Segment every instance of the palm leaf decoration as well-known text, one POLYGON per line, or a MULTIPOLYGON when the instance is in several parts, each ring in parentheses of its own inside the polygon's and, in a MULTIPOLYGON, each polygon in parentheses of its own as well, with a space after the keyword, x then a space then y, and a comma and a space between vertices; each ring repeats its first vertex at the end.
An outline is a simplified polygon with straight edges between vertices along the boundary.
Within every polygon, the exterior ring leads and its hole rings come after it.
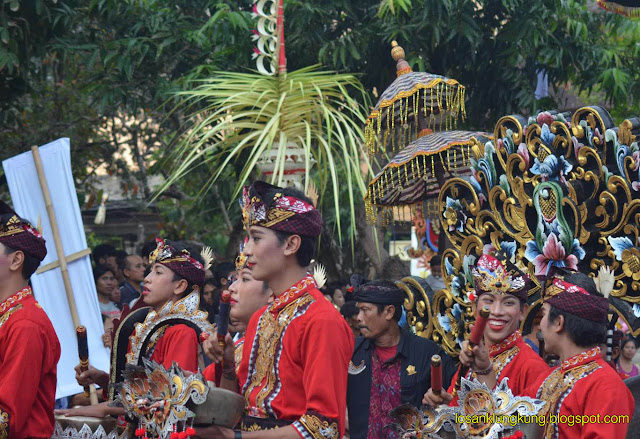
MULTIPOLYGON (((206 191, 221 177, 225 168, 241 159, 245 161, 234 191, 234 198, 239 194, 242 187, 254 172, 258 163, 273 148, 293 141, 306 152, 305 172, 309 176, 312 158, 317 162, 321 193, 331 186, 333 194, 336 222, 340 231, 338 184, 348 184, 352 227, 355 231, 354 192, 364 195, 366 186, 359 169, 365 115, 363 107, 349 92, 354 90, 365 103, 366 95, 361 84, 354 75, 319 70, 317 65, 288 73, 272 76, 254 73, 218 72, 213 77, 203 80, 195 89, 178 93, 182 100, 180 105, 198 109, 190 113, 194 125, 180 141, 169 158, 174 165, 170 176, 160 188, 157 195, 176 182, 185 178, 196 166, 205 165, 213 172, 201 190, 206 191), (346 181, 338 181, 339 174, 346 175, 346 181)), ((285 166, 285 148, 279 148, 271 180, 272 185, 282 183, 285 166)), ((305 191, 310 181, 307 177, 305 184, 305 191)))
POLYGON ((341 241, 339 185, 347 185, 350 211, 351 239, 355 239, 355 210, 354 191, 364 196, 366 188, 360 169, 365 111, 360 102, 367 103, 367 96, 362 85, 354 75, 321 70, 318 64, 287 73, 284 41, 283 0, 254 0, 254 16, 258 21, 256 56, 259 71, 242 73, 232 72, 217 72, 210 78, 197 82, 194 89, 178 93, 179 105, 188 109, 193 125, 181 139, 169 158, 174 163, 170 178, 160 187, 156 196, 178 181, 185 178, 196 167, 206 165, 211 175, 201 189, 206 192, 221 177, 228 166, 241 167, 232 198, 239 196, 242 187, 253 176, 260 161, 269 156, 272 149, 278 148, 270 180, 272 184, 282 185, 285 173, 287 145, 294 143, 305 151, 305 193, 311 184, 310 171, 314 160, 318 165, 319 186, 321 195, 331 187, 337 227, 341 241), (271 64, 265 68, 265 59, 271 64))

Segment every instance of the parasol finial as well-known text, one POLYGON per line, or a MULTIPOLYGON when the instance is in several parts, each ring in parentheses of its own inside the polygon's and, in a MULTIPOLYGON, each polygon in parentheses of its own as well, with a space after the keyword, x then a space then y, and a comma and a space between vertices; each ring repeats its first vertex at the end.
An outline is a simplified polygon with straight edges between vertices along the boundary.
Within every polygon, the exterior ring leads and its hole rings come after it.
POLYGON ((391 53, 392 58, 397 62, 397 76, 401 76, 403 74, 413 72, 409 64, 405 59, 405 52, 403 48, 398 45, 397 41, 393 40, 391 44, 392 48, 391 53))

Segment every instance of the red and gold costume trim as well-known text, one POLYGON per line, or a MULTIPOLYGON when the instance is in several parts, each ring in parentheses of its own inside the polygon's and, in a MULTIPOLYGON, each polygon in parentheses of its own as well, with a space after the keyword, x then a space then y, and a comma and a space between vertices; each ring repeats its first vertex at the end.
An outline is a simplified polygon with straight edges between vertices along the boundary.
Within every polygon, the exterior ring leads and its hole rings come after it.
POLYGON ((6 311, 14 306, 23 299, 33 294, 30 286, 27 286, 15 294, 11 296, 1 303, 0 304, 0 315, 4 314, 6 311))
POLYGON ((237 374, 238 372, 242 358, 243 351, 245 339, 244 336, 235 342, 234 343, 234 348, 235 348, 234 352, 235 368, 237 374))
POLYGON ((5 412, 1 409, 0 410, 0 439, 8 439, 9 437, 9 427, 10 417, 9 413, 5 412))
POLYGON ((60 345, 51 322, 36 301, 30 287, 26 287, 4 301, 0 305, 0 438, 10 438, 50 437, 54 428, 54 418, 53 414, 57 375, 57 364, 60 357, 60 345))
POLYGON ((308 287, 316 285, 312 276, 308 275, 276 299, 265 311, 260 318, 251 351, 248 378, 243 387, 242 391, 246 401, 250 401, 252 393, 257 390, 254 406, 249 407, 249 416, 261 417, 276 416, 271 406, 271 402, 277 396, 281 389, 278 364, 282 353, 282 343, 284 335, 291 322, 305 313, 309 306, 315 299, 306 291, 308 287))
MULTIPOLYGON (((596 347, 563 361, 561 367, 554 370, 544 381, 542 385, 539 389, 536 397, 547 403, 541 414, 547 415, 551 414, 555 415, 559 414, 564 400, 571 392, 577 382, 591 374, 601 367, 595 360, 600 357, 600 348, 596 347)), ((544 439, 558 438, 558 425, 548 422, 545 424, 544 439)))
POLYGON ((522 336, 520 331, 516 329, 516 331, 506 338, 501 342, 499 344, 493 345, 489 348, 489 355, 494 356, 514 346, 522 336))
MULTIPOLYGON (((489 355, 493 363, 493 369, 496 375, 498 381, 508 377, 509 379, 509 387, 516 395, 521 395, 532 386, 535 385, 533 392, 537 391, 544 379, 548 376, 549 368, 541 357, 532 350, 527 344, 522 337, 520 331, 516 331, 501 342, 489 348, 489 355)), ((455 381, 457 378, 457 372, 452 384, 449 389, 449 393, 453 390, 455 381)), ((451 403, 457 405, 457 398, 451 403)))
POLYGON ((340 437, 339 432, 339 428, 337 423, 318 414, 312 412, 304 414, 298 421, 294 421, 293 426, 303 439, 337 439, 340 437))

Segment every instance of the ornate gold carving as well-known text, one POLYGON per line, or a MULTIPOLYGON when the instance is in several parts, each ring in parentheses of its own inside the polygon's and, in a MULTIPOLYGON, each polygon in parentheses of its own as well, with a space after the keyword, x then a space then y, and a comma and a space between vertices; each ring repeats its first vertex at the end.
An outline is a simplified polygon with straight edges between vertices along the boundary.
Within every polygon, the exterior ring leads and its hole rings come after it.
POLYGON ((188 409, 187 405, 190 401, 197 405, 205 402, 209 390, 204 377, 201 373, 190 373, 187 377, 175 362, 167 371, 162 365, 144 359, 144 368, 130 366, 125 372, 125 380, 118 396, 128 414, 146 427, 153 436, 168 437, 175 425, 195 417, 195 413, 188 409))
POLYGON ((23 305, 19 304, 11 308, 6 312, 2 315, 0 317, 0 328, 3 326, 12 314, 21 309, 22 309, 22 306, 23 305))
POLYGON ((454 246, 443 254, 443 273, 447 291, 431 298, 421 315, 417 298, 412 315, 414 326, 432 327, 431 334, 450 353, 455 354, 459 348, 458 341, 451 332, 469 325, 465 312, 473 307, 474 281, 467 275, 468 269, 487 246, 499 250, 505 245, 514 247, 515 264, 529 272, 532 281, 529 295, 531 303, 539 298, 540 286, 536 276, 545 273, 550 265, 565 266, 595 275, 602 264, 611 267, 616 279, 611 295, 614 307, 630 323, 634 335, 640 332, 640 293, 640 173, 639 169, 640 153, 637 136, 640 124, 636 119, 628 119, 615 129, 608 112, 599 107, 583 107, 570 115, 551 112, 541 113, 527 121, 518 116, 506 116, 500 119, 494 128, 494 139, 484 145, 476 143, 472 148, 472 179, 468 180, 456 178, 447 181, 440 192, 438 202, 445 233, 454 246), (458 325, 447 330, 455 306, 462 309, 462 318, 456 317, 458 325), (616 305, 618 299, 631 303, 633 307, 616 305))
POLYGON ((175 302, 169 302, 162 307, 160 311, 150 310, 143 323, 135 323, 135 330, 130 339, 131 350, 127 355, 127 363, 137 365, 142 354, 142 348, 146 340, 154 334, 154 330, 160 325, 169 320, 176 319, 180 319, 188 321, 196 325, 204 332, 210 334, 215 334, 215 327, 207 319, 207 313, 199 309, 199 291, 195 290, 183 298, 175 302))
POLYGON ((329 420, 323 419, 313 414, 307 413, 302 415, 299 422, 314 439, 335 439, 339 438, 339 430, 337 422, 329 422, 329 420))
POLYGON ((10 416, 8 412, 5 412, 0 409, 0 439, 8 439, 9 437, 10 426, 9 425, 10 420, 10 416))

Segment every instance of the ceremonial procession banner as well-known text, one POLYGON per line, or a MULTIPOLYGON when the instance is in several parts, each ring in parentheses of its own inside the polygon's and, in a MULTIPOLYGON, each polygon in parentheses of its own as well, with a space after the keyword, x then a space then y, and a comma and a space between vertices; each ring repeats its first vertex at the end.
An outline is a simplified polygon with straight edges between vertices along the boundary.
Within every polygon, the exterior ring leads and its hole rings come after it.
MULTIPOLYGON (((109 372, 109 350, 103 346, 101 337, 104 332, 85 235, 71 168, 70 145, 68 138, 62 138, 43 146, 39 150, 55 213, 64 252, 67 257, 83 251, 88 254, 68 262, 68 270, 80 321, 87 329, 90 362, 93 367, 109 372)), ((82 392, 82 388, 76 384, 74 367, 79 363, 76 335, 62 277, 60 266, 33 275, 31 280, 35 296, 46 312, 54 327, 60 342, 62 351, 57 370, 58 376, 56 399, 82 392)), ((47 248, 47 254, 39 270, 58 260, 50 223, 32 152, 29 151, 2 162, 16 213, 35 224, 40 220, 47 248)))

